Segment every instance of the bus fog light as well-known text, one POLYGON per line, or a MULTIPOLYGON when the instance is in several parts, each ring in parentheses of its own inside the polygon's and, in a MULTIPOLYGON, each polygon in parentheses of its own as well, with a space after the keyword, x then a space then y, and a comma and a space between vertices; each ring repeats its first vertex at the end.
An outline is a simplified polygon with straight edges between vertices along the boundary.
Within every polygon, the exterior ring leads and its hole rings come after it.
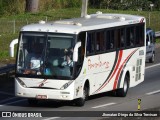
POLYGON ((69 96, 63 95, 62 94, 62 98, 67 98, 69 96))

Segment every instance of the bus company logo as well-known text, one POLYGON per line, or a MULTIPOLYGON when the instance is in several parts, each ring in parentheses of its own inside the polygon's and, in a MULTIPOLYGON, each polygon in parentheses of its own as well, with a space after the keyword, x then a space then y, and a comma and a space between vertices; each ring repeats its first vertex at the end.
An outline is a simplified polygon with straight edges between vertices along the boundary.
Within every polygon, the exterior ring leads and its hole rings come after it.
POLYGON ((39 87, 43 87, 45 83, 48 83, 46 82, 47 80, 48 79, 44 79, 41 83, 40 81, 39 87))
POLYGON ((94 62, 94 63, 90 60, 92 59, 88 59, 88 70, 94 69, 97 68, 105 67, 105 69, 108 69, 109 67, 109 62, 107 61, 101 61, 100 56, 99 57, 98 62, 94 62))

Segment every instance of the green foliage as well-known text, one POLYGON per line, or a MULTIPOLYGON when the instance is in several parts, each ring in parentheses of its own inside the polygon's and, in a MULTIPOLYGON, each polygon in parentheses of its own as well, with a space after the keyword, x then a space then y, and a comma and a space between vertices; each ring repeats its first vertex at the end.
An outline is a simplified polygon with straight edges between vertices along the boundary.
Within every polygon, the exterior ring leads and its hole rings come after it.
POLYGON ((16 14, 23 13, 24 12, 25 0, 0 0, 0 11, 1 15, 5 14, 6 15, 10 15, 13 14, 11 15, 16 14))
MULTIPOLYGON (((81 5, 81 0, 39 0, 39 10, 42 11, 51 10, 59 8, 61 9, 64 8, 72 8, 70 7, 74 8, 82 6, 81 5)), ((25 12, 25 8, 26 0, 0 0, 0 15, 14 15, 18 14, 23 13, 25 12)))
POLYGON ((158 38, 157 40, 156 38, 156 43, 160 43, 160 38, 158 38))
POLYGON ((17 38, 18 34, 8 34, 4 35, 0 35, 0 63, 5 63, 10 64, 14 62, 15 58, 14 59, 9 57, 9 47, 10 43, 13 39, 17 38))
MULTIPOLYGON (((102 8, 106 9, 123 10, 150 10, 150 4, 153 3, 154 5, 153 10, 160 10, 160 0, 89 0, 89 7, 92 8, 102 8)), ((39 0, 39 10, 42 11, 46 11, 55 9, 60 8, 60 9, 65 8, 73 8, 80 7, 81 5, 81 1, 83 0, 39 0)), ((26 0, 0 0, 0 15, 14 15, 18 14, 23 13, 25 12, 25 8, 26 0)))
POLYGON ((81 5, 81 1, 79 0, 68 0, 68 7, 80 7, 81 5))
POLYGON ((160 0, 90 0, 89 3, 89 5, 93 8, 101 8, 119 10, 141 10, 145 11, 143 10, 147 11, 151 9, 150 6, 150 4, 154 4, 154 5, 153 9, 156 10, 160 10, 160 0))
POLYGON ((160 0, 156 0, 155 3, 155 8, 156 10, 160 10, 160 0))
MULTIPOLYGON (((51 8, 49 9, 58 8, 68 8, 72 7, 72 8, 76 7, 80 7, 81 5, 81 1, 79 0, 47 0, 43 1, 43 0, 39 3, 43 6, 45 6, 45 8, 51 8)), ((43 10, 42 8, 41 10, 43 10)))

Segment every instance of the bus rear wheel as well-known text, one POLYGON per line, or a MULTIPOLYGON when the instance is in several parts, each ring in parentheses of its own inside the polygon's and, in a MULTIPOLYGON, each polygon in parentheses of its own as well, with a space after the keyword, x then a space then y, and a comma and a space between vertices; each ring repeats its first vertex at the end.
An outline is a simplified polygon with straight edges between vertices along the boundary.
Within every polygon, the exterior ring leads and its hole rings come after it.
POLYGON ((121 97, 125 97, 127 94, 129 87, 129 76, 126 75, 124 81, 123 88, 117 89, 116 92, 116 96, 121 97))
POLYGON ((83 91, 83 96, 82 97, 75 100, 75 103, 76 105, 82 107, 80 106, 84 106, 85 102, 88 98, 89 92, 88 93, 88 89, 85 85, 83 91))

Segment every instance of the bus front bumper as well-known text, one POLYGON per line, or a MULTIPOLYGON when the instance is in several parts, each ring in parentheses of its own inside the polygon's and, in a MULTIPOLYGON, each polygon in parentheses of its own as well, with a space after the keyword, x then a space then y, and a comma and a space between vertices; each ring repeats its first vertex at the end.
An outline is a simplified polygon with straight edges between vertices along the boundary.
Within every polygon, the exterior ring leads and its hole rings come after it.
MULTIPOLYGON (((74 92, 73 92, 74 90, 67 89, 65 90, 49 89, 33 88, 28 88, 21 86, 19 82, 16 79, 15 81, 15 95, 19 97, 30 98, 41 99, 45 99, 60 100, 73 100, 74 98, 74 92)), ((74 88, 73 86, 72 88, 74 88)))

